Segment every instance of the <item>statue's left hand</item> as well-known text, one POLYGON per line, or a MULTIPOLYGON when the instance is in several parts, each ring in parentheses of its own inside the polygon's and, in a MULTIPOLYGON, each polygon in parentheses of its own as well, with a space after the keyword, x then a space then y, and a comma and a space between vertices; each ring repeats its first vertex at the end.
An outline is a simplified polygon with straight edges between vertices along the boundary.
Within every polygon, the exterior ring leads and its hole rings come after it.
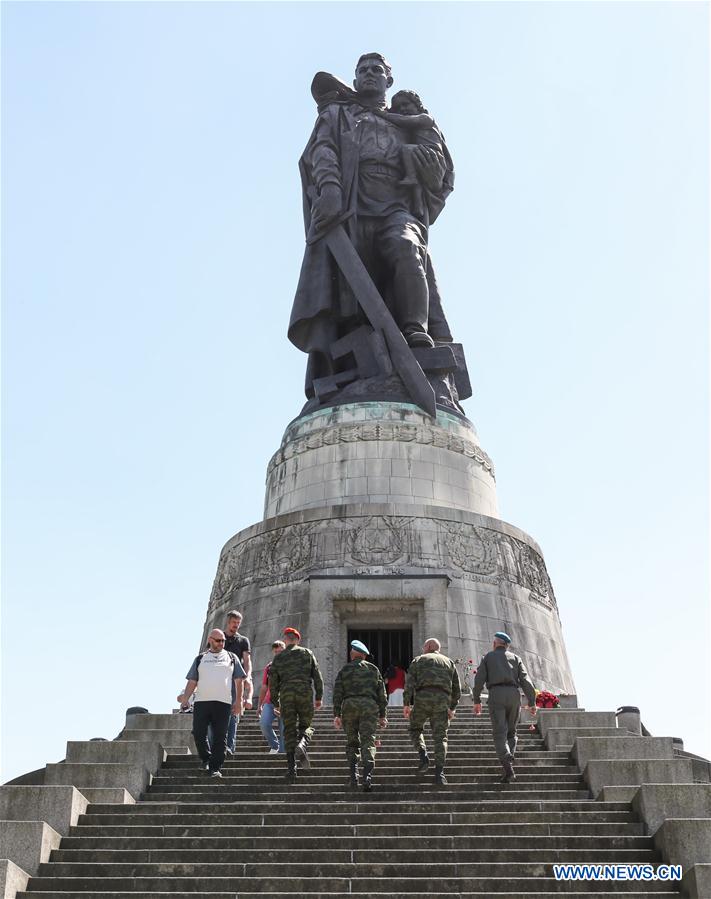
POLYGON ((417 146, 413 153, 419 172, 422 181, 425 186, 433 190, 438 190, 442 185, 445 172, 445 166, 439 154, 432 147, 417 146))

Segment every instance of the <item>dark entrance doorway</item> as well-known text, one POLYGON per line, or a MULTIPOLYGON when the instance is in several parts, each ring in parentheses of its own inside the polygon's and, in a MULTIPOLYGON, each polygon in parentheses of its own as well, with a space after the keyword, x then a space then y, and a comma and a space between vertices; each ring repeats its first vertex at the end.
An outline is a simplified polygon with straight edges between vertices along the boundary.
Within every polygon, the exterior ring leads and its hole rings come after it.
POLYGON ((371 629, 349 628, 347 638, 347 653, 350 653, 350 641, 359 640, 367 646, 371 654, 370 660, 384 673, 389 665, 398 663, 402 668, 407 669, 413 657, 412 652, 412 628, 396 629, 371 629))

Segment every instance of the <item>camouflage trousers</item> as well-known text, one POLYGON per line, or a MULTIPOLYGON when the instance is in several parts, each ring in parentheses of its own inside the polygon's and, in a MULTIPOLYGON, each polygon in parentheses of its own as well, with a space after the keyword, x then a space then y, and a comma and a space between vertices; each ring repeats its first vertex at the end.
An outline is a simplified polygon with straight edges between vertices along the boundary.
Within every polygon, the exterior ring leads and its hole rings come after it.
POLYGON ((419 750, 427 750, 423 734, 424 725, 429 720, 432 731, 434 746, 435 765, 444 767, 447 751, 447 735, 449 724, 448 712, 449 708, 449 700, 445 692, 433 691, 417 691, 409 720, 409 736, 414 747, 419 750))
POLYGON ((360 760, 364 763, 375 763, 375 736, 379 718, 377 704, 371 699, 364 697, 351 697, 344 700, 342 707, 341 717, 346 738, 346 755, 349 763, 354 763, 360 760))
POLYGON ((284 745, 286 753, 293 753, 299 741, 305 737, 308 743, 311 739, 314 732, 311 726, 314 714, 314 704, 312 691, 306 692, 296 692, 282 691, 279 696, 279 706, 284 728, 284 745))

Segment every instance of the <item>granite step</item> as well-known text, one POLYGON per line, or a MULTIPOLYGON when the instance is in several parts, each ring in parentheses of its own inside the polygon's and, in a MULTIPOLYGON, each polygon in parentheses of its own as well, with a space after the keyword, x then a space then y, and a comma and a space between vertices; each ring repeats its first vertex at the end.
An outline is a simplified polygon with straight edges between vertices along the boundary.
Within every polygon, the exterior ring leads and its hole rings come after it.
MULTIPOLYGON (((82 899, 136 899, 136 892, 96 891, 69 892, 48 890, 39 892, 17 892, 18 899, 82 899)), ((587 896, 591 899, 606 899, 619 895, 619 891, 611 892, 566 892, 549 892, 541 889, 533 891, 529 889, 523 892, 497 892, 497 899, 522 899, 529 896, 535 896, 544 899, 587 896)), ((237 898, 234 891, 224 892, 201 891, 200 893, 174 891, 169 894, 172 899, 195 899, 196 895, 204 899, 264 899, 264 892, 240 892, 237 898)), ((339 899, 339 897, 352 897, 352 899, 369 899, 378 893, 368 892, 302 892, 299 899, 339 899)), ((432 893, 413 892, 403 893, 387 893, 389 899, 432 899, 432 893)), ((446 894, 452 899, 466 899, 490 895, 491 891, 485 889, 480 892, 453 892, 446 894)), ((639 892, 631 888, 624 891, 626 897, 630 899, 639 899, 650 896, 646 889, 639 892)), ((294 891, 277 892, 272 890, 268 895, 274 899, 294 899, 294 891)), ((142 892, 142 899, 167 899, 168 894, 164 892, 142 892)), ((660 889, 653 894, 660 899, 667 897, 680 897, 678 892, 667 892, 660 889)))
MULTIPOLYGON (((363 824, 355 825, 317 824, 306 821, 301 825, 277 823, 262 824, 258 821, 235 824, 230 827, 218 825, 193 824, 185 823, 175 826, 161 825, 150 827, 96 828, 89 835, 94 836, 106 835, 128 838, 159 836, 214 837, 231 834, 236 837, 245 832, 245 828, 251 827, 257 829, 260 835, 266 838, 301 836, 306 830, 316 839, 321 836, 334 835, 344 837, 363 838, 370 837, 378 839, 392 837, 424 841, 432 837, 476 836, 478 826, 489 827, 506 827, 506 825, 479 825, 471 823, 455 823, 443 822, 426 826, 412 825, 363 824)), ((540 826, 548 828, 551 834, 577 836, 588 832, 592 824, 560 823, 548 823, 540 826)), ((619 825, 628 828, 623 832, 644 835, 644 826, 626 822, 619 825)))
MULTIPOLYGON (((380 800, 376 794, 365 795, 362 791, 348 791, 351 811, 373 813, 385 812, 410 813, 442 812, 442 803, 447 803, 450 811, 495 811, 501 808, 503 812, 564 812, 630 813, 629 802, 591 800, 588 796, 576 801, 556 802, 549 800, 534 800, 516 797, 513 793, 502 790, 493 801, 470 796, 462 800, 453 800, 446 789, 435 791, 426 798, 409 797, 380 800)), ((139 816, 163 813, 173 815, 185 812, 193 815, 201 811, 205 814, 234 814, 235 810, 230 803, 223 803, 216 809, 213 803, 205 802, 203 808, 198 808, 196 804, 177 801, 166 801, 162 797, 160 801, 149 803, 144 799, 139 803, 129 805, 104 803, 93 803, 89 805, 83 823, 92 823, 97 815, 139 816)), ((285 811, 294 805, 290 793, 286 800, 272 795, 254 802, 240 802, 241 806, 246 812, 285 811)), ((330 799, 313 799, 307 803, 309 812, 329 813, 331 807, 330 799)), ((300 815, 304 813, 304 808, 300 807, 295 814, 300 815)))
MULTIPOLYGON (((269 849, 264 849, 259 836, 237 838, 213 837, 192 838, 188 849, 184 840, 168 838, 147 839, 143 838, 105 840, 106 846, 101 840, 91 839, 78 840, 69 838, 62 841, 62 849, 52 851, 51 861, 174 861, 166 856, 178 854, 182 860, 195 861, 205 852, 219 851, 221 860, 248 860, 237 857, 237 853, 251 853, 259 849, 260 855, 273 853, 275 858, 285 850, 292 852, 307 852, 310 856, 316 853, 347 850, 350 854, 361 850, 378 854, 378 859, 391 852, 410 853, 414 850, 403 849, 400 838, 315 837, 287 837, 271 840, 269 849)), ((528 833, 524 848, 537 852, 550 849, 565 850, 649 849, 653 846, 652 837, 628 835, 599 836, 539 835, 528 833)), ((447 837, 426 837, 419 841, 417 852, 429 848, 454 851, 483 850, 521 850, 521 833, 512 836, 479 834, 474 845, 465 838, 447 837)))
MULTIPOLYGON (((244 781, 252 780, 259 781, 265 778, 284 777, 286 766, 285 758, 276 759, 273 755, 266 763, 260 763, 260 773, 254 773, 251 766, 244 762, 230 760, 224 763, 221 770, 224 777, 238 778, 244 781)), ((546 764, 542 761, 534 762, 523 758, 516 761, 517 778, 528 776, 580 779, 581 775, 575 765, 562 761, 557 765, 546 764)), ((491 763, 464 763, 453 761, 446 765, 446 776, 482 776, 501 777, 502 766, 491 763)), ((179 768, 170 768, 154 776, 153 785, 175 782, 194 783, 196 778, 204 780, 207 775, 198 764, 179 768)), ((302 777, 330 778, 346 775, 348 770, 345 758, 335 761, 323 761, 311 757, 311 768, 299 771, 302 777)), ((399 763, 381 763, 379 759, 375 769, 381 778, 388 779, 416 774, 419 759, 410 759, 399 763)))
MULTIPOLYGON (((526 838, 526 845, 551 845, 561 848, 597 848, 604 845, 623 848, 629 845, 648 849, 650 837, 644 835, 642 823, 620 824, 527 824, 473 824, 468 836, 422 834, 418 840, 418 846, 437 848, 466 848, 476 839, 476 847, 491 848, 511 842, 518 846, 522 837, 526 838)), ((214 847, 224 849, 260 849, 264 846, 262 828, 256 829, 254 835, 245 836, 243 827, 187 826, 173 829, 173 834, 164 834, 162 827, 136 828, 140 833, 116 834, 96 836, 69 836, 64 838, 58 853, 92 850, 176 849, 185 848, 185 839, 177 831, 189 838, 191 850, 214 847)), ((270 840, 269 846, 281 849, 317 848, 386 849, 402 847, 400 836, 355 836, 352 827, 337 833, 311 833, 307 836, 283 827, 270 840)))
MULTIPOLYGON (((249 849, 152 849, 117 851, 113 850, 55 851, 39 873, 54 876, 75 876, 116 875, 149 876, 161 868, 161 873, 184 874, 229 876, 242 873, 242 867, 253 863, 256 855, 261 863, 282 864, 284 860, 283 847, 255 850, 249 849)), ((443 866, 507 862, 574 863, 652 863, 657 859, 652 845, 612 846, 605 840, 603 845, 571 848, 552 845, 547 841, 545 845, 524 848, 508 846, 464 848, 455 849, 437 848, 436 863, 427 863, 433 870, 443 866)), ((301 865, 318 866, 320 872, 349 865, 380 868, 385 864, 414 870, 422 863, 423 853, 421 849, 404 849, 400 846, 359 849, 349 847, 339 848, 317 846, 310 848, 289 848, 289 868, 298 874, 301 865), (324 866, 323 857, 329 858, 324 866)))
MULTIPOLYGON (((394 892, 442 895, 463 893, 496 894, 513 891, 530 895, 543 888, 550 893, 570 892, 578 894, 588 892, 591 884, 587 881, 555 881, 550 865, 504 864, 498 867, 490 865, 487 874, 470 873, 460 876, 453 875, 393 876, 383 874, 373 877, 340 877, 336 876, 302 877, 295 874, 284 877, 275 876, 273 864, 250 876, 220 877, 209 876, 196 878, 164 876, 152 877, 35 877, 30 880, 31 891, 39 894, 49 891, 83 894, 88 891, 103 892, 123 892, 142 896, 149 892, 178 893, 232 892, 242 899, 244 892, 252 892, 262 896, 280 892, 300 895, 312 892, 351 894, 359 892, 368 895, 386 895, 391 897, 394 892)), ((617 881, 614 888, 617 893, 639 891, 640 881, 617 881)), ((669 884, 662 881, 644 882, 645 893, 669 892, 669 884)))

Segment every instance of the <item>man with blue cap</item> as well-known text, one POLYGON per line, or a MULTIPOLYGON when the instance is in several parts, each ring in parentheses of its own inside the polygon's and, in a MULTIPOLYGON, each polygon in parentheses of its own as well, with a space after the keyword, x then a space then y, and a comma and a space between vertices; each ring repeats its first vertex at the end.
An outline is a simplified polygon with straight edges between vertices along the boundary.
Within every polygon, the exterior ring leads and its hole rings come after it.
POLYGON ((493 649, 482 658, 476 673, 473 690, 473 711, 476 716, 481 714, 481 692, 486 684, 489 693, 488 706, 496 752, 504 770, 501 782, 508 783, 516 779, 513 765, 517 741, 516 730, 520 716, 520 689, 524 691, 529 703, 529 711, 532 716, 536 715, 535 688, 520 657, 509 650, 511 639, 507 633, 501 631, 494 634, 493 649))
POLYGON ((387 725, 386 713, 387 697, 383 679, 378 668, 366 660, 369 650, 359 639, 350 642, 350 661, 337 674, 333 692, 334 726, 338 729, 343 727, 346 737, 346 751, 350 772, 349 786, 353 789, 357 788, 357 761, 362 760, 362 782, 364 793, 372 790, 372 776, 375 760, 375 734, 378 726, 383 727, 387 725))

